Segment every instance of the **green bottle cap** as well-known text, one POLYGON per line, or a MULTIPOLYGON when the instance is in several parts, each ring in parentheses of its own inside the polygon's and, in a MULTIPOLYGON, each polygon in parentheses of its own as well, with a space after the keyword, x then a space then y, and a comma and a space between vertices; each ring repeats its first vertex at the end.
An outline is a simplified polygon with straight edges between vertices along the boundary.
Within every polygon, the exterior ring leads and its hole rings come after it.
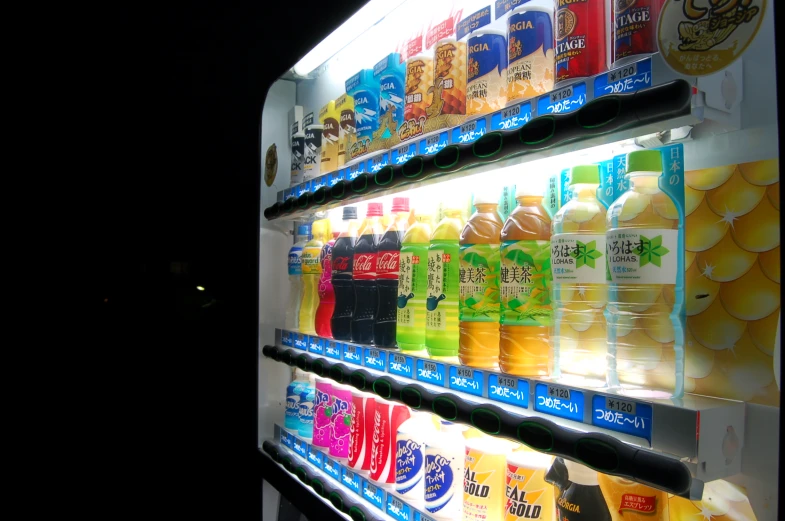
POLYGON ((662 172, 662 159, 661 152, 656 150, 641 150, 628 153, 627 156, 627 173, 648 171, 653 172, 662 172))
POLYGON ((572 168, 571 171, 571 179, 570 184, 599 184, 600 180, 599 171, 599 167, 596 165, 580 165, 572 168))

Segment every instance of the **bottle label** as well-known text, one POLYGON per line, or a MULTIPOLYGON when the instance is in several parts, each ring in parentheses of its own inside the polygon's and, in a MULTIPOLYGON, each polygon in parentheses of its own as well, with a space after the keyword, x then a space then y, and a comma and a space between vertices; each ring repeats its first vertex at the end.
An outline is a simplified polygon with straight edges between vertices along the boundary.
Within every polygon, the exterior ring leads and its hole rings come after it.
POLYGON ((288 274, 291 276, 297 276, 302 275, 301 261, 302 249, 301 247, 294 247, 290 249, 288 257, 288 274))
POLYGON ((379 251, 377 259, 377 265, 376 270, 378 279, 397 280, 399 277, 399 261, 400 251, 379 251))
POLYGON ((307 274, 318 275, 322 273, 321 254, 321 247, 315 246, 310 246, 303 249, 301 260, 302 273, 307 274))
POLYGON ((377 276, 376 270, 377 264, 377 253, 355 253, 353 261, 353 279, 358 280, 375 280, 377 276))
POLYGON ((522 241, 505 241, 501 247, 501 323, 505 325, 524 326, 550 326, 552 321, 552 312, 550 294, 552 277, 551 270, 551 241, 520 240, 522 241))
POLYGON ((426 478, 425 485, 425 505, 428 512, 438 512, 451 502, 455 494, 455 476, 449 460, 440 454, 426 454, 425 459, 426 470, 425 471, 426 478))
POLYGON ((308 397, 299 401, 298 417, 301 424, 306 425, 313 425, 313 396, 308 394, 308 397))
MULTIPOLYGON (((397 305, 397 324, 404 326, 413 327, 415 324, 415 311, 414 306, 408 306, 409 302, 417 298, 419 289, 420 300, 424 289, 418 287, 418 275, 421 265, 421 257, 411 252, 405 252, 401 251, 399 259, 399 279, 397 305)), ((418 301, 422 304, 422 300, 418 301)))
POLYGON ((499 302, 500 244, 476 244, 474 245, 461 245, 460 250, 460 269, 459 273, 460 287, 460 321, 488 322, 498 322, 500 306, 499 302))
POLYGON ((286 400, 285 417, 288 419, 294 419, 298 418, 300 401, 300 395, 301 387, 299 386, 290 385, 288 389, 286 400))
POLYGON ((551 241, 551 265, 554 282, 567 283, 606 284, 605 258, 606 242, 605 236, 601 234, 577 234, 565 233, 552 236, 551 241))
POLYGON ((545 470, 524 467, 509 463, 506 470, 506 510, 505 521, 533 520, 547 520, 554 519, 554 507, 553 486, 544 480, 545 470))
POLYGON ((344 255, 336 256, 333 248, 332 265, 332 270, 334 275, 338 276, 347 274, 351 277, 353 270, 353 256, 344 255))
POLYGON ((412 439, 405 439, 399 432, 396 447, 396 474, 395 478, 396 486, 396 491, 401 494, 407 493, 420 483, 423 478, 424 472, 424 464, 423 445, 418 443, 412 439))
POLYGON ((450 288, 446 287, 445 283, 449 276, 449 272, 452 262, 451 255, 441 250, 428 250, 427 278, 428 282, 426 307, 427 309, 426 328, 433 330, 446 330, 446 309, 443 307, 439 307, 439 303, 446 298, 446 294, 450 288))
POLYGON ((614 283, 625 284, 675 284, 677 277, 678 245, 678 230, 668 229, 624 229, 610 229, 606 235, 606 252, 611 279, 614 283))

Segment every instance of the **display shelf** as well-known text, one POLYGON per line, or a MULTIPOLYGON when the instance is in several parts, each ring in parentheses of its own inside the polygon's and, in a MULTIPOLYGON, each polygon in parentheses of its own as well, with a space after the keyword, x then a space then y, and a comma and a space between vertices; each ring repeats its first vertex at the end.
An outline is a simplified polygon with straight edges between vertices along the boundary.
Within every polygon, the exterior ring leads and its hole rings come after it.
POLYGON ((367 472, 357 472, 329 455, 329 451, 323 448, 312 445, 308 440, 276 424, 275 429, 275 441, 287 449, 301 462, 307 462, 308 466, 321 472, 332 485, 340 486, 345 490, 361 499, 369 509, 378 515, 382 514, 387 521, 434 521, 425 509, 422 502, 415 502, 400 495, 394 491, 392 487, 383 487, 368 479, 367 472))
MULTIPOLYGON (((594 99, 584 94, 578 110, 557 112, 525 111, 525 117, 518 118, 522 110, 521 105, 533 106, 542 104, 529 101, 425 137, 417 148, 407 143, 392 151, 383 151, 352 163, 338 171, 327 174, 296 187, 279 192, 277 202, 263 211, 268 220, 302 218, 311 213, 337 207, 350 202, 373 198, 484 171, 554 156, 620 140, 698 123, 703 117, 702 107, 693 106, 693 89, 687 81, 678 79, 640 90, 600 96, 594 99), (428 146, 429 140, 435 140, 433 146, 428 146)), ((566 89, 572 90, 578 87, 572 85, 543 97, 553 96, 566 89)), ((612 71, 602 77, 616 73, 612 71)))

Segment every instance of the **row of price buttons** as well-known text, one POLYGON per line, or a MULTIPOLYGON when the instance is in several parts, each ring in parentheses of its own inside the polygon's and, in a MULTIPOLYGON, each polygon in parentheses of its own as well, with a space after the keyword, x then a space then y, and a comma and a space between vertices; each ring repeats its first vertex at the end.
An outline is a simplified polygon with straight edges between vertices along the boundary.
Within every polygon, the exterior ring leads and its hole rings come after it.
POLYGON ((437 361, 418 358, 398 352, 394 352, 290 332, 281 331, 282 344, 347 363, 485 398, 505 404, 527 409, 532 405, 535 411, 565 419, 593 425, 602 428, 651 440, 653 410, 650 404, 625 400, 596 393, 587 398, 586 392, 566 387, 468 367, 448 365, 437 361))

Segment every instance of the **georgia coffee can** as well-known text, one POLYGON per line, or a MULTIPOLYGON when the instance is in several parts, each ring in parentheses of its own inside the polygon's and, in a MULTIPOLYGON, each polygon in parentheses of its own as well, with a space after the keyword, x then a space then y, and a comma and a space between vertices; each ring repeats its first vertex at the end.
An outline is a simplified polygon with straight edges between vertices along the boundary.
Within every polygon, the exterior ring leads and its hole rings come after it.
POLYGON ((555 0, 556 86, 563 82, 569 83, 574 80, 595 75, 606 70, 606 19, 605 0, 555 0))
POLYGON ((657 52, 657 31, 658 19, 664 0, 613 0, 612 4, 613 14, 612 45, 614 66, 648 54, 657 52))
POLYGON ((525 5, 514 10, 508 20, 508 57, 509 63, 507 71, 507 101, 527 99, 553 90, 554 82, 554 60, 553 11, 546 7, 529 7, 525 5))
POLYGON ((428 113, 437 116, 443 114, 464 115, 466 111, 467 65, 467 47, 465 42, 450 38, 446 38, 436 43, 434 51, 433 98, 428 113))
POLYGON ((506 36, 502 31, 486 30, 482 30, 472 33, 468 41, 468 81, 466 95, 466 107, 467 115, 484 114, 505 108, 507 99, 507 83, 506 79, 507 59, 507 51, 506 36))

